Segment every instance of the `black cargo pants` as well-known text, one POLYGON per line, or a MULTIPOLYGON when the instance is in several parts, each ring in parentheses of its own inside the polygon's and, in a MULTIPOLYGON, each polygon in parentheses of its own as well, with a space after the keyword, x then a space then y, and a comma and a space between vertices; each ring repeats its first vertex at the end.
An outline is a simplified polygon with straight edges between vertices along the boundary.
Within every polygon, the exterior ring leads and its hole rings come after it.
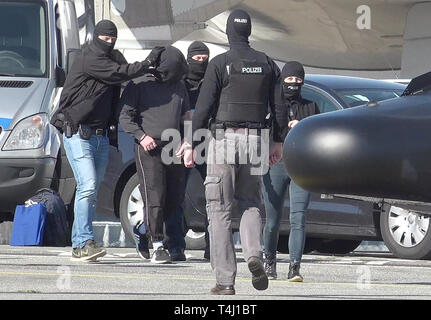
POLYGON ((210 141, 207 166, 207 174, 205 182, 206 206, 209 222, 210 246, 211 265, 216 274, 217 283, 221 285, 234 285, 237 271, 236 256, 232 233, 232 214, 234 205, 239 212, 240 222, 240 235, 244 258, 247 262, 250 257, 262 258, 261 240, 262 236, 262 219, 261 215, 262 203, 262 173, 268 166, 268 151, 262 153, 261 136, 232 133, 226 133, 223 139, 219 140, 214 139, 210 141), (261 154, 262 162, 258 158, 257 153, 261 154), (251 145, 255 145, 256 149, 250 148, 251 145))

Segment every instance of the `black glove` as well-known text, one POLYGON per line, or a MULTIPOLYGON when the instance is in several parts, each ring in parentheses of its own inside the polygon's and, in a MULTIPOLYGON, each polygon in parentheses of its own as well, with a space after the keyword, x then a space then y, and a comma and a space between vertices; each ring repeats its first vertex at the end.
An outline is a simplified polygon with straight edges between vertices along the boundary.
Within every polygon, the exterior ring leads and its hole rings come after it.
POLYGON ((150 69, 148 72, 154 76, 154 78, 158 80, 158 81, 162 81, 163 80, 163 76, 157 69, 153 68, 154 69, 150 69))
POLYGON ((150 64, 150 66, 155 67, 157 67, 160 61, 160 57, 163 51, 165 51, 165 47, 160 46, 156 46, 150 53, 146 59, 150 64))

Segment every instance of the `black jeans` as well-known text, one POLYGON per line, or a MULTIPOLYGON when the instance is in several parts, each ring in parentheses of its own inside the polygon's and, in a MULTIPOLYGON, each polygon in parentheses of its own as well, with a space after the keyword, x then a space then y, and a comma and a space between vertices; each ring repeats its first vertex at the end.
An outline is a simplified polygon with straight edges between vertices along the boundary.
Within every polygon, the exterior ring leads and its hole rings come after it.
POLYGON ((167 165, 162 162, 161 153, 161 149, 157 148, 148 152, 143 149, 140 145, 136 144, 135 147, 136 165, 140 184, 140 190, 144 203, 145 221, 151 236, 152 242, 159 242, 164 240, 164 224, 168 217, 174 214, 177 209, 182 203, 184 199, 185 167, 181 164, 173 164, 167 165))

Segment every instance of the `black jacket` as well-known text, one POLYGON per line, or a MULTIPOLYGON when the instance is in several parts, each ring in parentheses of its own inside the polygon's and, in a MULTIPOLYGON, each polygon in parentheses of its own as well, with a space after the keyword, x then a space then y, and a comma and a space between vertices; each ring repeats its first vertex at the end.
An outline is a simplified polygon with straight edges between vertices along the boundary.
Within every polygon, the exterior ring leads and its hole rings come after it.
POLYGON ((143 77, 130 82, 124 91, 120 100, 120 114, 119 121, 124 131, 130 134, 134 137, 136 142, 140 141, 145 134, 156 140, 158 146, 162 146, 168 143, 167 141, 161 141, 163 130, 170 129, 180 130, 180 126, 182 117, 189 109, 189 99, 186 88, 183 81, 179 81, 171 83, 161 82, 149 77, 143 77))
POLYGON ((190 107, 191 109, 195 109, 195 108, 200 91, 203 81, 203 79, 199 80, 201 81, 196 81, 191 79, 185 78, 184 81, 186 87, 188 92, 190 103, 190 107))
MULTIPOLYGON (((209 119, 215 115, 218 109, 220 96, 222 89, 228 85, 229 77, 226 69, 227 61, 227 52, 215 57, 211 60, 206 71, 204 79, 196 105, 192 123, 194 133, 199 128, 207 128, 209 119)), ((268 103, 271 113, 274 119, 276 112, 275 104, 276 92, 279 93, 280 75, 280 71, 277 65, 268 56, 267 60, 273 72, 273 78, 270 88, 271 92, 268 103)), ((231 45, 231 50, 236 50, 241 58, 248 59, 253 59, 255 55, 255 50, 250 47, 247 43, 238 43, 231 45)), ((279 136, 279 129, 276 122, 274 120, 274 134, 273 139, 278 142, 282 141, 279 136)))
POLYGON ((129 80, 142 75, 149 71, 149 62, 145 61, 128 64, 126 60, 119 51, 113 50, 110 54, 106 54, 91 43, 91 44, 84 47, 75 59, 67 77, 60 99, 60 104, 58 109, 51 118, 51 123, 62 132, 63 132, 66 121, 71 128, 73 133, 77 133, 79 124, 85 123, 95 110, 102 108, 106 108, 107 112, 110 116, 107 126, 118 123, 118 110, 113 106, 117 106, 120 94, 120 86, 122 82, 129 80))
POLYGON ((281 137, 283 141, 284 141, 290 129, 287 125, 290 121, 295 120, 299 121, 307 117, 321 113, 316 103, 308 100, 304 99, 300 96, 299 99, 293 100, 285 100, 283 104, 280 100, 280 102, 276 104, 276 120, 278 124, 281 129, 281 137))

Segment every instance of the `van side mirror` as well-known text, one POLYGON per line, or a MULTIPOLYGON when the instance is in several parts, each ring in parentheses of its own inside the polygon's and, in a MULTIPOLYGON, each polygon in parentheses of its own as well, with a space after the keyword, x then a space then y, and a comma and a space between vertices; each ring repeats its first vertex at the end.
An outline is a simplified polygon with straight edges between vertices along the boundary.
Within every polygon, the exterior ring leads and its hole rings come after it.
POLYGON ((63 68, 57 66, 55 71, 56 81, 56 86, 59 87, 63 87, 66 79, 66 74, 63 68))

